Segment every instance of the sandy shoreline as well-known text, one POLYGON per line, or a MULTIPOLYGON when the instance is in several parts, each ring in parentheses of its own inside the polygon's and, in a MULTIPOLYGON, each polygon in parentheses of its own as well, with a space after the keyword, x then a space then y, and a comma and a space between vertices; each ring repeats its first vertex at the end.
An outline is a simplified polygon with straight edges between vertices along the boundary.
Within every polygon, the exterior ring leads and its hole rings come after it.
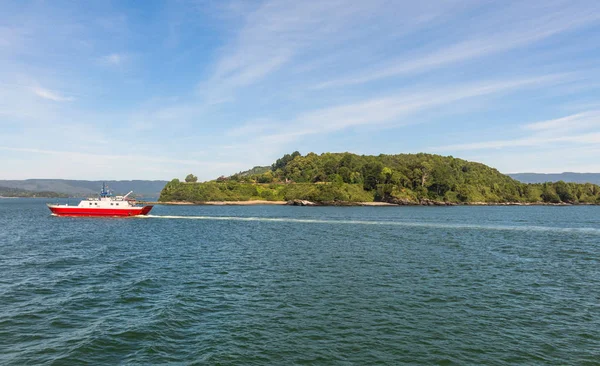
MULTIPOLYGON (((420 203, 405 203, 401 204, 384 202, 339 202, 333 203, 329 202, 310 204, 307 206, 370 206, 374 207, 403 206, 574 206, 580 206, 597 205, 599 204, 575 203, 523 203, 519 202, 501 203, 471 202, 469 203, 449 204, 444 204, 443 202, 426 204, 420 203)), ((138 201, 142 204, 153 205, 179 205, 183 206, 200 205, 223 206, 240 206, 263 205, 293 205, 289 202, 283 201, 249 200, 251 201, 206 201, 200 202, 178 201, 155 202, 145 201, 138 201)))
MULTIPOLYGON (((277 201, 255 200, 248 201, 211 201, 199 202, 177 201, 155 202, 139 202, 144 204, 161 205, 213 205, 217 206, 234 205, 244 206, 251 205, 286 205, 290 204, 286 201, 277 201)), ((389 203, 383 202, 351 202, 346 205, 363 206, 399 206, 396 204, 389 203)))
MULTIPOLYGON (((177 201, 155 202, 139 202, 144 204, 161 205, 196 205, 233 206, 265 205, 291 205, 286 201, 277 201, 255 200, 251 200, 249 201, 209 201, 199 202, 177 201)), ((382 202, 345 202, 340 204, 340 206, 398 206, 397 204, 382 202)), ((324 204, 316 204, 319 206, 334 206, 336 205, 324 204)))
POLYGON ((145 204, 166 205, 214 205, 218 206, 225 205, 237 205, 241 206, 252 205, 285 205, 288 203, 285 201, 277 201, 255 200, 251 200, 249 201, 214 201, 198 202, 178 201, 156 202, 145 202, 145 204))

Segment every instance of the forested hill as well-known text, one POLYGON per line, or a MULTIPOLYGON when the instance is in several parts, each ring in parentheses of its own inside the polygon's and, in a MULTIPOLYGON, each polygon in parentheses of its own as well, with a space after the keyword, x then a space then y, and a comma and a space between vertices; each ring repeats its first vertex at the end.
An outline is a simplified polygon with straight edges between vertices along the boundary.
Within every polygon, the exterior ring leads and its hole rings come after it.
POLYGON ((114 193, 119 194, 125 194, 133 189, 135 195, 142 196, 157 197, 167 181, 129 180, 118 181, 98 181, 76 180, 50 179, 28 179, 26 180, 0 180, 0 186, 28 191, 41 191, 62 193, 71 196, 76 196, 95 195, 100 191, 103 182, 105 182, 114 193))
POLYGON ((69 195, 55 192, 43 191, 29 191, 20 189, 4 187, 0 186, 0 197, 20 198, 27 197, 37 197, 52 198, 67 197, 69 195))
POLYGON ((204 183, 185 183, 175 179, 167 184, 161 194, 161 201, 231 201, 256 199, 279 200, 302 199, 324 202, 335 201, 378 201, 404 203, 418 203, 427 200, 451 203, 472 203, 476 202, 497 203, 507 202, 584 203, 600 203, 600 187, 592 184, 580 184, 560 182, 548 184, 524 184, 486 165, 455 158, 429 154, 407 154, 368 156, 349 153, 326 153, 319 155, 311 153, 304 156, 296 151, 279 159, 267 170, 259 174, 250 174, 246 172, 204 183))
POLYGON ((521 173, 509 174, 511 177, 524 183, 535 183, 556 182, 560 181, 576 183, 585 183, 600 184, 600 173, 581 173, 565 172, 563 173, 548 174, 536 173, 521 173))

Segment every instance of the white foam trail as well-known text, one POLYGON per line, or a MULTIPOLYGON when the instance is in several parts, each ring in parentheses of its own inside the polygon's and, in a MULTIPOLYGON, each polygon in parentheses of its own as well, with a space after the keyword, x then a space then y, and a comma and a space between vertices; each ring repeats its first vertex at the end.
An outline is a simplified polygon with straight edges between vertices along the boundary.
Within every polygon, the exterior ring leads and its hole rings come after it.
POLYGON ((580 233, 600 235, 600 228, 569 228, 534 226, 508 226, 457 224, 427 223, 419 222, 385 221, 342 220, 328 220, 287 218, 259 217, 216 216, 183 216, 167 215, 163 216, 149 215, 139 217, 163 219, 207 220, 226 221, 247 221, 270 222, 297 223, 331 224, 344 225, 372 225, 431 228, 450 229, 494 230, 501 231, 523 231, 569 233, 580 233))

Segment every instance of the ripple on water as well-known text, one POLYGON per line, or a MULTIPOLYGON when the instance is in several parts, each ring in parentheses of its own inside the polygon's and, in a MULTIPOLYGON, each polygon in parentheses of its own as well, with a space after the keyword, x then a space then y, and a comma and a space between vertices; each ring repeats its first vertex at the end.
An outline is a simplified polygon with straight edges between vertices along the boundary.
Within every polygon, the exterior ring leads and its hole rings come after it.
POLYGON ((33 364, 211 364, 234 365, 290 364, 432 364, 449 365, 480 364, 598 364, 600 344, 599 268, 600 231, 592 218, 582 222, 579 218, 598 216, 598 207, 584 207, 558 211, 548 207, 464 208, 316 208, 308 210, 290 207, 157 207, 157 216, 138 220, 82 220, 47 217, 47 209, 32 199, 17 206, 21 216, 0 205, 0 226, 16 234, 0 236, 0 363, 12 365, 33 364))

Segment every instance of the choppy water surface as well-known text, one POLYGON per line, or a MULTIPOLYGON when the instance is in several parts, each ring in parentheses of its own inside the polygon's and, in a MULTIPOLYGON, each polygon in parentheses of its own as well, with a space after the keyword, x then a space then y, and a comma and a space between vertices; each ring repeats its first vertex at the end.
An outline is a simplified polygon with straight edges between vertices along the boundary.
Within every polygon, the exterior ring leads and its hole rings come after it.
POLYGON ((600 207, 334 207, 326 208, 265 206, 243 207, 155 207, 150 217, 120 219, 52 217, 40 199, 0 200, 0 364, 217 364, 224 365, 301 364, 476 364, 499 365, 526 364, 600 364, 600 207))

